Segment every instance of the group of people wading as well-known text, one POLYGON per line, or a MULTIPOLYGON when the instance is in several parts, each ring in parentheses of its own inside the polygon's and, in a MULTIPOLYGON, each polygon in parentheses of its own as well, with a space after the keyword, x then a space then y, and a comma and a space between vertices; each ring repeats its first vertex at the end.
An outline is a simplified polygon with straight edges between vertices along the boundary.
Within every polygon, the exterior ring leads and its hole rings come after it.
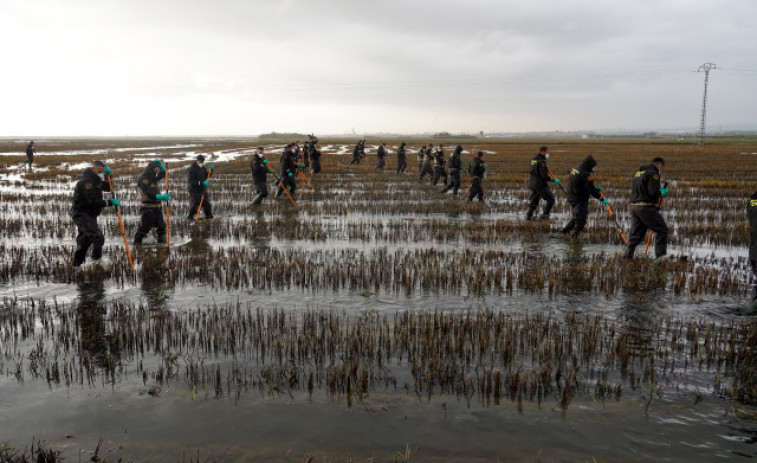
MULTIPOLYGON (((571 218, 560 231, 573 241, 577 240, 588 220, 590 197, 599 200, 613 214, 600 186, 594 184, 592 175, 599 162, 591 156, 587 156, 570 171, 567 189, 550 169, 548 162, 550 154, 548 147, 542 146, 530 162, 530 177, 527 189, 531 191, 526 220, 548 220, 556 200, 549 184, 557 184, 564 192, 571 209, 571 218), (537 217, 536 212, 542 200, 544 204, 541 215, 537 217)), ((666 162, 659 156, 642 165, 632 174, 629 207, 631 226, 625 256, 631 260, 650 230, 654 239, 655 258, 663 258, 667 252, 668 227, 660 212, 662 200, 670 192, 667 183, 660 180, 666 162)), ((77 267, 83 263, 89 250, 93 261, 98 261, 102 256, 104 237, 97 224, 97 218, 104 208, 120 206, 110 181, 111 169, 104 162, 97 160, 82 172, 74 188, 72 217, 78 229, 72 266, 77 267), (103 192, 111 192, 111 199, 103 199, 103 192)), ((457 196, 461 187, 461 174, 468 174, 470 184, 465 199, 483 201, 484 194, 482 182, 487 170, 483 151, 478 151, 465 169, 462 157, 463 147, 458 145, 447 158, 443 145, 423 145, 418 151, 418 178, 421 182, 429 174, 431 185, 444 184, 439 193, 451 192, 457 196)), ((316 138, 312 136, 302 149, 295 143, 286 144, 280 158, 278 172, 269 166, 262 147, 257 148, 250 162, 252 178, 257 194, 252 201, 253 206, 259 204, 268 196, 267 176, 272 173, 278 186, 277 197, 285 193, 291 198, 296 189, 297 175, 308 181, 303 171, 309 168, 312 175, 321 172, 321 152, 316 138)), ((167 180, 164 192, 160 185, 166 176, 166 167, 160 159, 153 159, 137 178, 136 185, 140 203, 140 224, 132 242, 140 246, 144 238, 154 229, 158 244, 166 243, 166 224, 161 207, 170 200, 167 180)), ((187 169, 187 187, 190 203, 187 219, 197 220, 202 209, 206 219, 213 219, 212 205, 207 191, 214 171, 213 164, 205 165, 205 157, 199 154, 187 169)), ((756 281, 752 291, 752 305, 757 304, 757 190, 751 197, 746 207, 751 233, 749 260, 756 281)), ((396 172, 403 173, 407 170, 407 144, 403 142, 397 150, 396 172)), ((385 170, 389 155, 386 143, 378 146, 376 170, 385 170)), ((365 141, 361 140, 355 145, 351 165, 359 164, 365 157, 365 141)), ((27 164, 31 169, 34 153, 34 141, 26 146, 27 164)), ((625 239, 616 218, 617 229, 625 239)))

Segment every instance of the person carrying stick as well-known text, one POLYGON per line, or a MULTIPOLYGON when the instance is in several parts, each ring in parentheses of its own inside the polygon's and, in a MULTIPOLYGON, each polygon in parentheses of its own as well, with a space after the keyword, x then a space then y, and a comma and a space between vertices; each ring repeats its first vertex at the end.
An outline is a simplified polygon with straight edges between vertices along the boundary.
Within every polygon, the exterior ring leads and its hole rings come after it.
POLYGON ((205 157, 199 154, 187 171, 187 185, 190 198, 190 206, 187 218, 194 221, 198 215, 201 206, 207 220, 214 217, 212 210, 212 205, 208 196, 207 189, 209 184, 209 180, 213 173, 214 166, 210 164, 207 169, 204 165, 205 157))
POLYGON ((660 176, 666 162, 660 157, 656 157, 649 163, 642 165, 635 174, 632 184, 629 210, 631 217, 631 229, 626 257, 632 260, 636 248, 643 240, 648 228, 654 232, 655 240, 655 258, 661 258, 667 254, 667 245, 668 227, 659 210, 658 200, 668 194, 668 188, 660 186, 660 176))
POLYGON ((107 200, 103 199, 103 193, 111 190, 105 176, 110 176, 111 170, 104 162, 97 160, 92 162, 90 167, 86 168, 79 177, 75 186, 72 210, 72 218, 78 229, 76 241, 77 246, 73 258, 73 267, 79 267, 84 263, 88 250, 92 248, 91 259, 97 263, 102 257, 102 249, 105 241, 104 236, 97 223, 97 219, 103 208, 111 206, 117 207, 120 203, 115 198, 107 200))

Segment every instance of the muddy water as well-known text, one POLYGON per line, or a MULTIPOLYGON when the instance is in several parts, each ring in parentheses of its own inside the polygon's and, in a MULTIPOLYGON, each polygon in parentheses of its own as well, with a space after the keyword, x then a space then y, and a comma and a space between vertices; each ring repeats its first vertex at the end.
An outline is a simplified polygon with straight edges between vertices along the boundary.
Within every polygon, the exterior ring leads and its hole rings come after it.
MULTIPOLYGON (((169 287, 157 274, 148 274, 141 254, 159 252, 150 247, 135 251, 137 270, 134 278, 92 278, 40 281, 31 275, 0 285, 0 298, 35 304, 58 302, 62 311, 101 314, 80 319, 78 347, 61 354, 55 337, 29 338, 19 344, 4 330, 0 351, 0 441, 21 446, 33 437, 44 440, 72 461, 86 460, 100 438, 104 440, 101 452, 108 460, 173 461, 192 456, 215 461, 301 461, 310 454, 318 461, 395 461, 410 455, 410 461, 728 461, 757 456, 757 408, 735 401, 727 391, 732 371, 707 365, 683 369, 682 359, 666 368, 652 366, 657 378, 652 392, 608 367, 611 384, 623 386, 620 397, 599 397, 594 391, 598 366, 612 364, 605 353, 593 356, 578 372, 584 386, 565 408, 554 390, 541 401, 481 398, 480 393, 465 397, 452 393, 417 394, 408 360, 391 359, 388 367, 398 379, 397 387, 376 383, 360 398, 316 388, 311 395, 302 389, 248 384, 226 387, 218 395, 208 383, 194 389, 185 376, 191 361, 221 368, 224 384, 235 359, 256 379, 264 365, 244 355, 234 356, 181 349, 158 350, 137 355, 116 352, 117 367, 109 374, 104 371, 102 352, 110 334, 116 305, 127 303, 145 307, 151 319, 186 314, 232 305, 299 315, 314 311, 344 313, 358 320, 376 314, 389 316, 406 311, 473 312, 487 310, 516 316, 548 315, 566 325, 574 314, 596 316, 654 347, 655 340, 644 335, 645 328, 668 318, 701 320, 722 328, 751 319, 744 315, 745 297, 737 294, 674 295, 671 291, 606 296, 594 292, 578 291, 559 294, 490 291, 478 296, 457 292, 415 290, 407 294, 382 286, 378 290, 276 289, 224 289, 191 281, 169 287), (89 354, 99 366, 93 379, 66 385, 65 380, 49 382, 31 373, 32 361, 41 353, 61 365, 77 363, 89 354), (160 393, 149 394, 168 353, 179 354, 175 375, 160 383, 160 393), (15 374, 20 363, 22 380, 15 374)), ((254 215, 268 233, 238 237, 226 231, 243 228, 246 206, 243 200, 219 200, 221 231, 193 244, 188 223, 175 221, 174 249, 189 246, 207 250, 255 249, 263 253, 307 250, 314 257, 338 251, 389 253, 433 249, 453 254, 463 247, 480 253, 492 249, 585 262, 621 251, 617 235, 572 246, 554 231, 533 237, 467 243, 462 231, 449 240, 434 238, 441 227, 487 227, 496 221, 519 221, 524 198, 496 191, 489 193, 491 208, 468 212, 411 214, 362 196, 363 179, 344 186, 334 178, 335 187, 319 194, 346 202, 352 212, 320 214, 306 207, 320 200, 305 196, 303 211, 295 215, 278 202, 266 200, 271 212, 254 215), (317 230, 310 239, 274 227, 282 215, 317 230), (402 228, 402 224, 428 224, 427 237, 422 228, 402 228), (387 212, 360 212, 364 208, 387 212)), ((747 269, 735 260, 746 251, 743 246, 710 246, 684 239, 669 249, 672 255, 706 260, 703 266, 732 271, 747 285, 751 279, 747 269)), ((43 229, 58 213, 42 208, 44 200, 54 196, 69 198, 72 181, 25 183, 21 173, 4 177, 0 191, 13 194, 23 185, 43 229)), ((75 231, 70 227, 61 234, 33 238, 27 229, 3 239, 3 245, 45 250, 54 245, 72 246, 75 231)), ((106 218, 106 254, 115 261, 124 248, 112 215, 106 218)), ((428 195, 402 205, 433 209, 439 198, 428 195)), ((226 161, 250 154, 249 150, 216 150, 215 156, 226 161)), ((176 145, 177 159, 191 159, 200 145, 176 145)), ((553 217, 554 229, 569 218, 562 199, 553 217)), ((137 222, 136 208, 123 208, 129 235, 137 222)), ((150 146, 137 153, 136 165, 150 159, 160 147, 150 146)), ((389 198, 400 197, 403 184, 389 184, 389 198)), ((332 146, 348 160, 351 146, 332 146)), ((594 209, 591 224, 605 224, 594 209)), ((659 348, 662 356, 676 350, 668 345, 659 348)), ((38 334, 45 328, 39 319, 32 325, 38 334)), ((177 200, 175 212, 187 207, 186 201, 177 200)), ((27 216, 11 208, 6 217, 27 216)), ((88 152, 115 157, 113 150, 88 152)), ((671 225, 686 217, 670 214, 671 225)), ((3 309, 0 316, 5 321, 13 310, 3 309)))

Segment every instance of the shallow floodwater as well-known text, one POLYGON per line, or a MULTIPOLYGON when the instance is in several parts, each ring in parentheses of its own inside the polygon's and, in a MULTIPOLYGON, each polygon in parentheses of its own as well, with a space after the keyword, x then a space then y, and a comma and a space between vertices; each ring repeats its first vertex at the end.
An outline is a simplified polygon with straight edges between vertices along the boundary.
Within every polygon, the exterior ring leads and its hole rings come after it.
MULTIPOLYGON (((391 181, 373 191, 374 177, 352 173, 335 178, 329 190, 297 196, 303 210, 292 212, 286 199, 265 199, 263 211, 249 211, 250 191, 236 191, 248 178, 223 173, 213 194, 220 213, 214 223, 200 224, 196 234, 191 221, 173 215, 172 248, 132 248, 136 270, 125 270, 123 242, 113 213, 100 218, 106 237, 105 254, 113 273, 93 268, 66 274, 75 231, 54 199, 68 201, 79 162, 69 160, 57 167, 73 172, 69 179, 27 181, 21 172, 0 175, 0 194, 27 198, 0 218, 8 219, 0 244, 7 257, 19 250, 30 253, 18 265, 59 265, 62 271, 49 277, 10 271, 0 285, 0 443, 9 442, 18 448, 39 438, 69 461, 88 460, 101 438, 100 456, 110 461, 300 461, 396 461, 736 461, 757 457, 757 407, 739 400, 734 351, 748 344, 748 328, 755 323, 745 299, 752 276, 743 259, 745 246, 703 244, 709 236, 677 237, 669 249, 673 262, 696 261, 681 273, 685 289, 673 292, 673 280, 651 291, 546 289, 550 286, 473 290, 476 267, 462 267, 462 260, 496 252, 515 257, 513 267, 539 262, 544 273, 567 262, 580 271, 594 261, 609 261, 624 250, 612 226, 605 233, 609 219, 593 204, 590 226, 594 237, 575 244, 560 237, 559 226, 568 220, 568 208, 562 197, 545 229, 523 223, 524 192, 489 192, 487 206, 433 213, 441 200, 435 190, 401 197, 410 180, 391 181), (211 253, 231 272, 237 256, 262 260, 288 254, 325 265, 356 266, 358 256, 412 257, 414 253, 436 253, 425 268, 451 267, 448 272, 472 272, 462 285, 441 289, 415 282, 406 288, 383 283, 316 287, 300 284, 255 284, 254 275, 236 285, 202 268, 214 264, 196 257, 211 253), (507 358, 483 336, 441 346, 443 354, 426 356, 428 338, 404 352, 396 332, 369 324, 385 319, 400 320, 404 314, 415 314, 427 321, 441 315, 487 314, 482 319, 501 317, 513 323, 518 354, 507 358), (190 323, 233 316, 238 311, 269 318, 260 327, 275 329, 281 320, 296 324, 315 314, 339 320, 329 363, 312 347, 295 349, 299 356, 277 358, 271 351, 300 345, 307 333, 300 324, 284 337, 252 341, 242 350, 229 349, 228 339, 241 335, 235 326, 203 330, 190 323), (370 387, 327 383, 326 374, 351 361, 366 373, 370 387), (350 346, 368 344, 377 336, 393 348, 378 366, 375 356, 351 358, 350 346), (535 360, 534 352, 567 340, 573 357, 535 360), (727 275, 736 283, 688 291, 700 275, 705 282, 727 275), (490 392, 492 371, 520 384, 501 382, 496 399, 490 392), (310 392, 304 382, 310 368, 325 375, 310 392), (174 264, 195 277, 166 279, 174 264), (600 346, 586 347, 595 327, 601 327, 600 346), (445 364, 456 348, 462 349, 460 363, 445 364), (629 345, 631 370, 618 358, 629 345), (444 385, 440 371, 455 376, 457 383, 444 385), (534 318, 549 321, 526 334, 534 318), (361 322, 367 324, 355 339, 348 336, 361 322), (524 387, 539 397, 525 398, 524 387), (297 375, 296 385, 283 372, 297 375), (490 231, 500 225, 502 236, 490 231)), ((50 153, 58 156, 99 155, 115 159, 127 150, 134 166, 140 166, 165 149, 172 149, 172 160, 184 163, 205 151, 201 142, 169 145, 50 153)), ((252 148, 212 150, 218 166, 251 156, 252 148)), ((129 237, 138 222, 137 207, 121 208, 129 237)), ((326 145, 323 153, 350 160, 351 145, 326 145)), ((668 214, 673 230, 686 224, 685 213, 668 214)), ((189 206, 179 193, 172 205, 175 215, 189 206)), ((481 273, 498 271, 496 258, 482 263, 481 273)), ((468 333, 457 318, 450 322, 462 340, 468 333)), ((409 337, 422 338, 420 321, 409 337)), ((126 188, 122 197, 134 203, 134 193, 126 188)), ((639 261, 653 272, 656 267, 641 256, 639 261)), ((171 181, 183 182, 183 172, 171 181)))

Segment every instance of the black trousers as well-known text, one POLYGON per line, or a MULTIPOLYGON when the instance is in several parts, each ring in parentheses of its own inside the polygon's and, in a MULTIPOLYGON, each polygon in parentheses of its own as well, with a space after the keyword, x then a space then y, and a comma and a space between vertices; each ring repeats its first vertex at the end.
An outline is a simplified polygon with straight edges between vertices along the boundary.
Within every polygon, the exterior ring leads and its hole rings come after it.
POLYGON ((384 169, 386 162, 385 157, 377 157, 377 160, 376 169, 384 169))
POLYGON ((399 156, 397 160, 397 164, 396 173, 400 173, 404 172, 407 167, 407 165, 406 158, 399 158, 399 156))
POLYGON ((546 203, 543 210, 543 215, 548 216, 555 203, 555 197, 547 185, 537 190, 531 190, 531 193, 529 201, 529 207, 527 213, 527 218, 531 219, 538 206, 540 199, 545 199, 546 203))
POLYGON ((573 236, 577 237, 582 230, 584 229, 588 219, 588 201, 574 204, 571 204, 571 219, 562 230, 563 233, 568 233, 573 231, 573 236))
POLYGON ((277 197, 281 195, 285 188, 289 190, 290 194, 294 194, 296 187, 296 183, 293 177, 289 177, 288 175, 284 175, 280 180, 278 189, 276 195, 277 197))
POLYGON ((476 197, 478 197, 479 202, 483 202, 484 192, 482 186, 482 177, 471 177, 471 185, 468 197, 468 201, 472 201, 476 197))
POLYGON ((655 256, 660 257, 666 254, 667 246, 668 227, 657 206, 652 205, 629 206, 631 218, 631 232, 628 240, 629 256, 632 256, 635 249, 645 238, 648 230, 653 230, 655 238, 655 256))
POLYGON ((435 166, 433 171, 433 175, 430 182, 434 185, 437 185, 438 181, 443 177, 443 184, 446 184, 448 178, 446 170, 443 166, 435 166))
POLYGON ((751 260, 750 262, 752 271, 754 276, 754 284, 752 290, 751 297, 752 295, 752 302, 757 301, 757 260, 751 260))
MULTIPOLYGON (((255 185, 257 193, 251 204, 259 204, 264 198, 268 196, 268 190, 267 185, 265 181, 254 184, 255 185)), ((315 163, 312 164, 315 165, 315 163)))
POLYGON ((156 230, 157 237, 159 242, 164 242, 166 235, 166 225, 162 211, 162 206, 156 207, 141 207, 139 211, 141 218, 139 227, 135 235, 134 241, 140 244, 142 240, 154 227, 156 230))
POLYGON ((432 167, 431 169, 430 163, 423 161, 420 166, 419 176, 419 180, 422 180, 425 176, 427 174, 432 174, 433 172, 432 167))
POLYGON ((314 174, 319 173, 321 170, 321 165, 320 160, 312 160, 310 165, 311 167, 311 172, 314 174))
POLYGON ((446 185, 440 192, 444 193, 451 189, 452 189, 454 194, 457 195, 459 190, 461 181, 460 176, 460 169, 454 168, 449 168, 449 180, 446 185))
POLYGON ((202 209, 204 213, 206 218, 213 218, 212 205, 208 194, 201 192, 190 192, 190 207, 189 212, 188 219, 194 220, 197 215, 200 204, 202 201, 202 209))
POLYGON ((78 232, 76 240, 77 248, 74 254, 74 265, 77 266, 84 262, 86 254, 90 247, 92 248, 91 258, 94 260, 100 259, 102 255, 102 249, 105 241, 104 236, 97 224, 97 217, 83 212, 77 212, 72 217, 74 222, 77 226, 78 232))

